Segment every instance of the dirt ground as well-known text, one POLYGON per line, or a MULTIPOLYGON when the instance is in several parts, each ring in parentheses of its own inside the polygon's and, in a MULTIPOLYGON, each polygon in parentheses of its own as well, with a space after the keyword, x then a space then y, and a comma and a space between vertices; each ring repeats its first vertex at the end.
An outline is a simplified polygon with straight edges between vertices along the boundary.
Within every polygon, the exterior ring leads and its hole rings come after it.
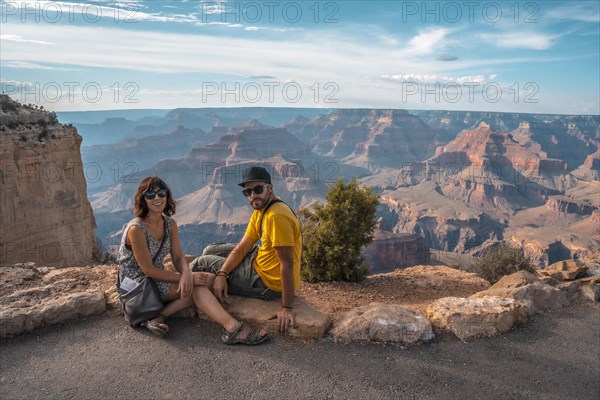
POLYGON ((357 283, 341 282, 319 283, 312 284, 304 282, 300 284, 298 294, 318 309, 336 319, 346 312, 354 308, 376 302, 391 304, 409 305, 423 310, 432 302, 440 298, 453 296, 460 297, 465 297, 488 288, 491 284, 474 274, 443 266, 415 266, 405 269, 398 269, 393 272, 369 276, 363 282, 357 283))

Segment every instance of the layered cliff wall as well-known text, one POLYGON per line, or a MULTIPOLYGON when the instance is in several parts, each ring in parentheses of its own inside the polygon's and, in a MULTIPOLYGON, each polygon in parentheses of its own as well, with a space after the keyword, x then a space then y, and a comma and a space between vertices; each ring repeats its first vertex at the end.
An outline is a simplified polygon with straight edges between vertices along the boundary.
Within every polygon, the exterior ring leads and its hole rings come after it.
POLYGON ((569 214, 575 214, 581 216, 593 215, 591 214, 598 209, 592 204, 571 199, 567 197, 563 196, 551 196, 548 200, 546 204, 546 208, 550 210, 554 211, 558 213, 569 214))
POLYGON ((59 124, 54 115, 31 106, 25 106, 13 101, 7 95, 0 95, 0 263, 7 264, 32 261, 46 266, 75 265, 91 261, 97 251, 94 233, 95 223, 91 207, 86 194, 86 185, 80 153, 81 137, 74 127, 59 124))
POLYGON ((376 230, 374 234, 374 240, 369 246, 364 249, 363 254, 369 266, 369 273, 372 274, 392 271, 398 268, 405 268, 410 266, 427 264, 430 260, 430 251, 424 238, 420 235, 408 233, 393 233, 376 230))

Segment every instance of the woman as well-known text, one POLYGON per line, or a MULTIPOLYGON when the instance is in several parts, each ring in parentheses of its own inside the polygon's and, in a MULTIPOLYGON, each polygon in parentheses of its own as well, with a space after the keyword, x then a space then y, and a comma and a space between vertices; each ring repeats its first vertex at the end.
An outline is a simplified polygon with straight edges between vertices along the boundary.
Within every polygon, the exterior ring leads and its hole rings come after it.
POLYGON ((259 330, 238 321, 226 312, 209 288, 214 281, 215 275, 211 273, 190 271, 181 250, 176 222, 170 216, 175 213, 175 202, 171 192, 165 182, 157 177, 147 177, 140 182, 134 197, 134 213, 136 217, 127 224, 122 237, 118 260, 121 270, 121 279, 127 277, 139 282, 146 276, 154 280, 165 306, 160 316, 143 324, 156 335, 163 336, 169 328, 165 321, 167 317, 181 310, 194 305, 226 330, 221 339, 227 344, 241 343, 251 345, 262 343, 268 338, 268 332, 263 329, 259 330), (170 253, 176 272, 166 270, 162 260, 170 253), (162 248, 163 235, 166 235, 162 248), (152 259, 156 256, 154 266, 152 259))

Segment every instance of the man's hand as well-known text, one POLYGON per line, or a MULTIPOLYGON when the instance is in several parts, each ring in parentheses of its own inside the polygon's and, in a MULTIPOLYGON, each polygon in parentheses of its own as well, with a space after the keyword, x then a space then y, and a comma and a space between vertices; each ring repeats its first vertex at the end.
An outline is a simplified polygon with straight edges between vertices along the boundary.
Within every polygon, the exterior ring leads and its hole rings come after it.
POLYGON ((296 328, 295 319, 295 314, 293 309, 287 308, 282 307, 279 311, 270 317, 269 320, 277 318, 277 322, 278 332, 282 334, 286 334, 290 328, 296 328))
POLYGON ((207 272, 192 272, 193 280, 193 285, 196 286, 210 286, 211 278, 214 278, 214 274, 207 272))
POLYGON ((193 289, 194 281, 192 274, 189 270, 184 270, 180 277, 179 281, 178 290, 182 299, 190 297, 193 289))
POLYGON ((213 285, 213 289, 214 293, 218 300, 224 303, 225 301, 224 299, 229 296, 228 295, 227 288, 228 288, 227 279, 222 275, 217 275, 215 278, 213 285))

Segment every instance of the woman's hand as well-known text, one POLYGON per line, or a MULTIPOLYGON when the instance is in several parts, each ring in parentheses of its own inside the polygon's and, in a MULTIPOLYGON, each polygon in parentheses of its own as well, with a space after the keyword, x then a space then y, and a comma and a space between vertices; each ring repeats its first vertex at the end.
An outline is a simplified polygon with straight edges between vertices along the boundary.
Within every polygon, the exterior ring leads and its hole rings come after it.
POLYGON ((194 278, 192 274, 188 269, 184 269, 181 274, 179 281, 178 292, 181 296, 181 298, 186 298, 191 297, 194 284, 194 278))

